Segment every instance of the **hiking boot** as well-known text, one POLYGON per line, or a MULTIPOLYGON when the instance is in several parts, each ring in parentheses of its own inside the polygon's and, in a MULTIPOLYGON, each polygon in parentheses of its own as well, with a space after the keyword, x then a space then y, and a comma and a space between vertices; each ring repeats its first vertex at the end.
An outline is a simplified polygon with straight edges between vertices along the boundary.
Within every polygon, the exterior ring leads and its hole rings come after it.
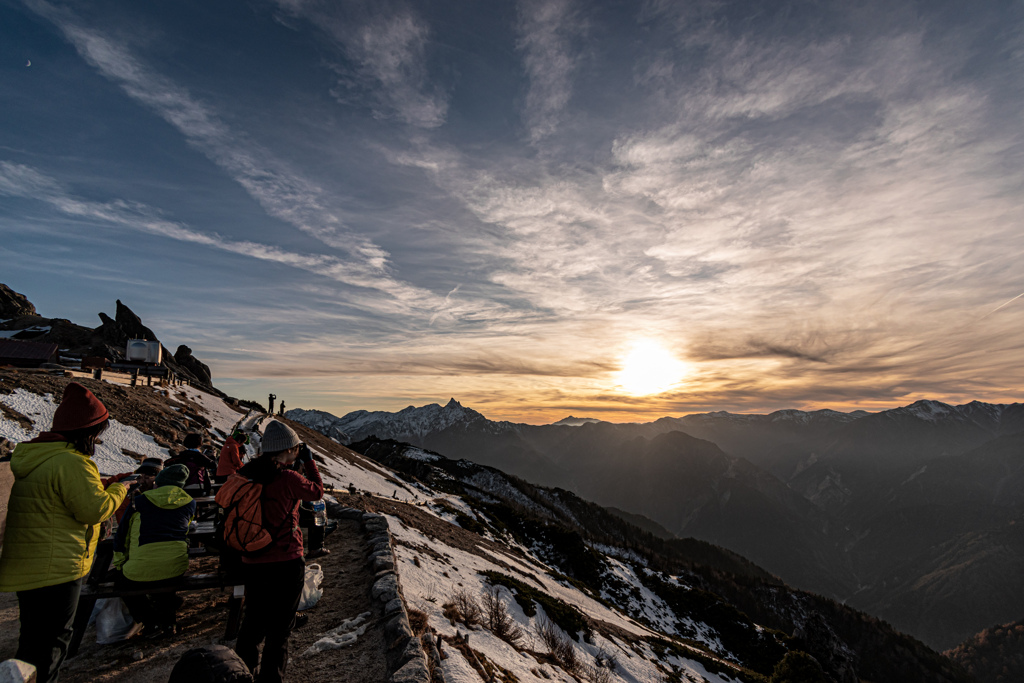
POLYGON ((293 629, 299 629, 303 627, 308 623, 309 617, 307 614, 301 613, 296 613, 293 629))
POLYGON ((322 546, 321 548, 311 551, 306 555, 306 559, 313 559, 317 558, 322 557, 329 554, 330 550, 322 546))

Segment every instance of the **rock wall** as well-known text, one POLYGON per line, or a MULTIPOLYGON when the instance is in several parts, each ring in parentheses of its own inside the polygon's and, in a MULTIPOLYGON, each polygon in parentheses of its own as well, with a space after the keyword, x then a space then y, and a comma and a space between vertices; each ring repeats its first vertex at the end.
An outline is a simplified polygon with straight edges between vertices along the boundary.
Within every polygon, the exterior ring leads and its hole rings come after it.
MULTIPOLYGON (((362 525, 370 554, 368 560, 375 575, 375 580, 372 589, 372 598, 384 604, 385 621, 383 626, 385 639, 388 644, 387 658, 390 683, 432 683, 431 670, 420 639, 413 633, 396 571, 396 561, 387 520, 383 515, 340 506, 330 511, 332 516, 359 520, 362 525)), ((435 668, 433 681, 443 681, 440 670, 435 668)))

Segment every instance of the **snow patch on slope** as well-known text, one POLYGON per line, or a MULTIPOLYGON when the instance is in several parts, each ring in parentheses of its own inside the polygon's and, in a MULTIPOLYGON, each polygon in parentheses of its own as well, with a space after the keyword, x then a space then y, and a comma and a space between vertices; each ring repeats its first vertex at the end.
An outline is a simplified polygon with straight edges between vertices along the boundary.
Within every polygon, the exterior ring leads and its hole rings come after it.
MULTIPOLYGON (((167 458, 169 454, 167 450, 156 444, 153 438, 132 427, 124 425, 111 417, 107 430, 101 436, 102 443, 97 444, 96 453, 93 457, 101 473, 107 475, 132 471, 138 467, 138 461, 134 458, 124 454, 125 450, 147 457, 167 458)), ((0 435, 16 443, 28 441, 50 428, 58 404, 52 394, 39 395, 23 389, 17 389, 10 394, 0 395, 0 402, 31 420, 33 424, 31 429, 22 428, 20 423, 0 415, 0 435)))

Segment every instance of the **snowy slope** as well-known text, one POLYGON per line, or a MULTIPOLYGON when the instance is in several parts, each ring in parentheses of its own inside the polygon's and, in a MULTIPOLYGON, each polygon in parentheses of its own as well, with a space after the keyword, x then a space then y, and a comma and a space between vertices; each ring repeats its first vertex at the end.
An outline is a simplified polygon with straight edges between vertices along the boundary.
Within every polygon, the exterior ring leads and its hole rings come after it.
MULTIPOLYGON (((108 429, 102 434, 102 443, 98 444, 94 458, 102 474, 110 475, 134 470, 138 465, 138 460, 124 453, 123 449, 148 457, 157 457, 163 459, 168 457, 168 451, 156 444, 153 438, 132 427, 122 424, 111 418, 108 429)), ((17 388, 12 394, 0 395, 0 402, 32 420, 33 426, 26 430, 16 421, 4 418, 0 419, 0 435, 16 443, 31 440, 50 427, 57 404, 50 393, 42 396, 17 388)))
POLYGON ((496 422, 488 420, 480 413, 464 406, 453 398, 446 405, 432 404, 420 407, 411 406, 394 413, 383 411, 354 411, 339 418, 323 411, 311 411, 296 409, 287 411, 286 417, 306 425, 341 442, 352 443, 370 436, 381 438, 418 439, 430 434, 438 433, 454 426, 474 424, 484 425, 490 431, 497 433, 516 430, 516 425, 508 422, 496 422))
MULTIPOLYGON (((443 639, 442 673, 448 683, 477 683, 483 680, 657 683, 664 681, 725 683, 738 680, 756 683, 766 680, 749 669, 750 661, 729 643, 754 643, 779 659, 791 645, 790 637, 760 626, 709 590, 708 575, 688 569, 667 574, 629 546, 589 541, 575 530, 587 512, 564 491, 541 489, 465 460, 457 461, 403 444, 393 445, 391 455, 407 465, 400 469, 390 460, 361 455, 320 437, 314 445, 325 481, 336 486, 334 497, 344 504, 381 512, 387 519, 395 543, 396 571, 409 610, 422 613, 429 627, 443 639), (460 595, 480 605, 490 593, 520 637, 499 637, 492 623, 464 618, 450 609, 460 595), (351 485, 359 494, 350 496, 345 490, 351 485)), ((853 655, 822 618, 811 613, 808 597, 792 597, 783 586, 763 585, 763 600, 795 614, 794 623, 809 625, 841 659, 834 667, 846 673, 853 655)), ((52 396, 17 390, 1 397, 0 401, 33 421, 30 429, 0 414, 0 435, 15 441, 31 438, 50 423, 55 406, 52 396)), ((96 458, 104 472, 129 470, 136 463, 118 449, 161 456, 167 453, 140 431, 116 423, 109 431, 96 458)), ((259 415, 242 416, 218 398, 193 389, 168 396, 171 401, 189 398, 210 422, 211 434, 225 433, 240 420, 264 427, 269 418, 259 415)))

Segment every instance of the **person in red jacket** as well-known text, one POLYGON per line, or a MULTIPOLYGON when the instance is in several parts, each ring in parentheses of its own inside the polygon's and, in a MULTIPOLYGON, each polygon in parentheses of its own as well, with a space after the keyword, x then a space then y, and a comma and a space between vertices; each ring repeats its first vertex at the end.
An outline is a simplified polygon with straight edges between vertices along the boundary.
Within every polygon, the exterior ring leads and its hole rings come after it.
POLYGON ((323 497, 323 486, 320 474, 309 450, 289 426, 273 420, 267 426, 262 439, 262 455, 240 469, 239 474, 263 486, 262 501, 263 525, 275 540, 256 557, 243 557, 243 572, 245 587, 245 610, 235 650, 251 671, 259 670, 255 680, 259 683, 278 683, 283 681, 288 657, 287 645, 304 584, 305 566, 298 509, 300 501, 315 501, 323 497), (303 474, 288 468, 298 461, 302 463, 303 474), (260 642, 264 642, 261 662, 258 648, 260 642))
POLYGON ((244 446, 249 440, 248 436, 242 429, 235 429, 225 442, 220 452, 216 474, 217 480, 224 481, 229 476, 243 467, 242 456, 245 452, 244 446))

